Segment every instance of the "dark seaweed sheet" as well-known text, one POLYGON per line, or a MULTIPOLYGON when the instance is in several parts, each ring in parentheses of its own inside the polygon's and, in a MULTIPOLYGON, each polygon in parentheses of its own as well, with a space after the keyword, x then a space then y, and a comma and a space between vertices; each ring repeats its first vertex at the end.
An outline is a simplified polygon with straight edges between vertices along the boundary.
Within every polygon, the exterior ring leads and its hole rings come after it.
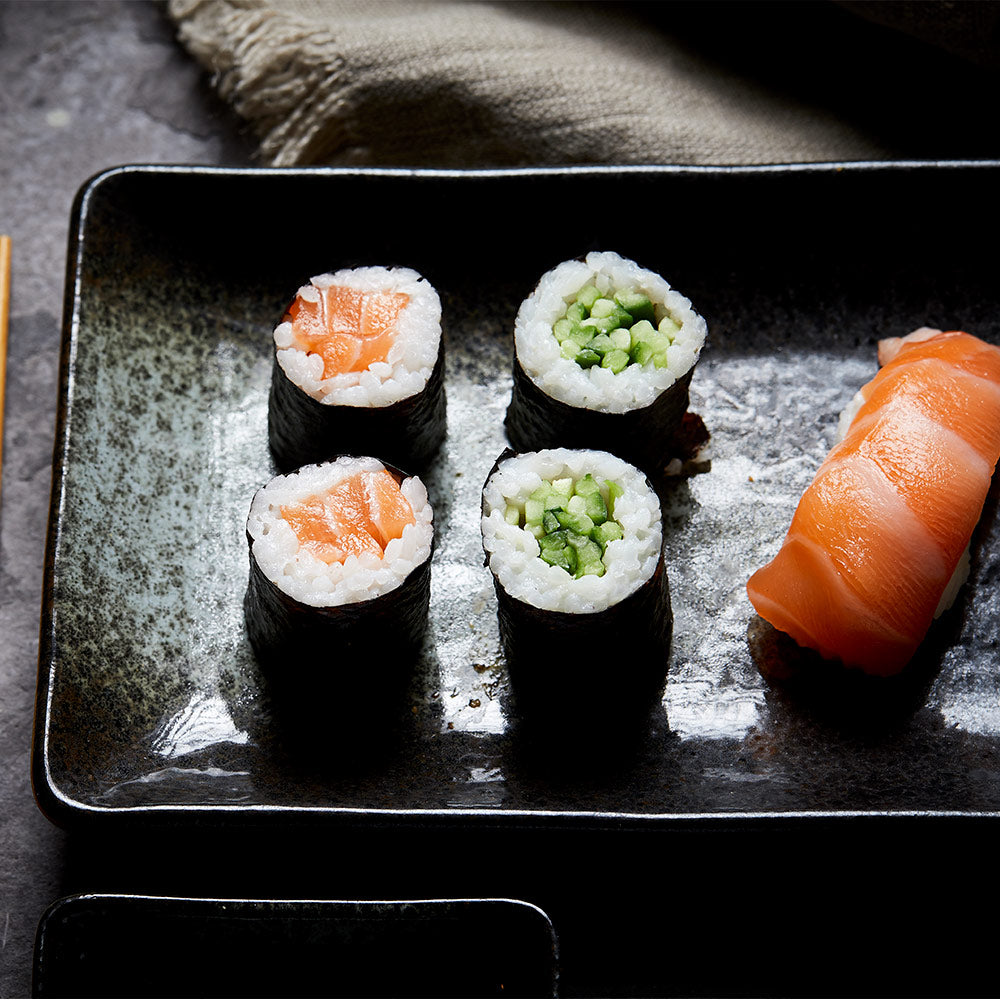
POLYGON ((430 593, 431 558, 417 565, 397 588, 370 600, 329 607, 311 607, 291 597, 264 575, 253 553, 250 533, 249 579, 243 606, 247 634, 278 712, 287 720, 286 726, 298 735, 303 726, 325 733, 330 727, 340 730, 364 727, 357 714, 358 703, 363 702, 370 683, 357 665, 368 660, 376 673, 387 706, 403 697, 409 681, 410 665, 419 655, 426 632, 430 593))
POLYGON ((693 371, 687 372, 647 406, 620 413, 606 413, 568 404, 552 397, 540 389, 526 373, 515 354, 512 363, 512 387, 511 402, 504 419, 508 439, 516 452, 558 447, 589 448, 610 451, 640 468, 657 484, 661 484, 667 467, 673 459, 684 460, 684 445, 676 438, 689 403, 689 386, 693 371))
POLYGON ((382 458, 415 473, 424 472, 439 450, 447 431, 444 383, 445 362, 443 343, 427 384, 420 392, 383 407, 340 406, 326 405, 312 398, 288 379, 276 358, 273 363, 268 412, 269 446, 278 469, 286 473, 303 465, 325 461, 339 454, 369 455, 376 452, 382 458))
POLYGON ((923 325, 958 327, 1000 342, 996 250, 976 237, 995 228, 997 166, 839 166, 801 168, 523 171, 471 174, 358 171, 225 171, 152 168, 111 172, 85 189, 71 250, 63 395, 42 637, 35 785, 46 811, 64 823, 107 817, 224 822, 308 814, 319 820, 624 824, 669 824, 924 812, 967 815, 1000 811, 1000 545, 995 528, 996 484, 974 544, 971 578, 957 606, 932 629, 919 662, 898 683, 875 685, 842 673, 804 686, 765 683, 754 659, 769 652, 744 591, 747 575, 776 551, 799 495, 831 443, 838 412, 875 370, 875 341, 923 325), (634 746, 595 767, 590 738, 552 749, 523 738, 512 709, 490 574, 483 568, 478 519, 481 483, 505 445, 513 315, 544 269, 595 248, 616 250, 667 276, 707 319, 710 339, 691 382, 691 406, 711 431, 710 471, 671 483, 663 492, 666 561, 675 622, 665 690, 634 746), (270 328, 292 289, 318 270, 369 262, 415 266, 440 290, 446 318, 448 439, 427 481, 437 524, 428 637, 401 706, 385 703, 377 672, 364 662, 357 754, 338 757, 319 736, 305 754, 282 722, 243 632, 241 600, 248 579, 243 525, 250 495, 273 474, 266 434, 270 328), (388 245, 381 233, 362 229, 350 251, 277 239, 299 199, 339 210, 369 200, 413 222, 388 245), (671 233, 609 233, 570 207, 622 198, 669 207, 671 233), (523 206, 540 202, 562 211, 563 225, 527 241, 510 221, 523 206), (473 252, 439 226, 440 218, 474 218, 492 237, 473 252), (927 236, 927 218, 948 206, 948 239, 927 236), (245 204, 259 205, 250 241, 245 204))

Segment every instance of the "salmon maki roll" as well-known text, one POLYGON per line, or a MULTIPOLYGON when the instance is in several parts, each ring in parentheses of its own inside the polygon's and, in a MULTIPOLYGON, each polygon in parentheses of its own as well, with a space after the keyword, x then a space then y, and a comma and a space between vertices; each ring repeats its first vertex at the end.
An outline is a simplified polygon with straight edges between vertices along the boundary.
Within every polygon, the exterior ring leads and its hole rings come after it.
POLYGON ((273 334, 275 351, 269 406, 269 442, 277 467, 284 472, 345 453, 345 441, 354 455, 377 454, 407 469, 423 470, 444 439, 446 428, 441 307, 436 290, 415 271, 407 268, 363 267, 319 275, 301 287, 273 334))
POLYGON ((342 457, 330 462, 309 466, 272 480, 254 496, 246 526, 251 570, 244 605, 247 634, 260 663, 274 675, 313 673, 350 676, 349 663, 368 662, 374 649, 387 661, 411 662, 423 639, 429 603, 430 560, 433 546, 433 513, 422 481, 369 457, 342 457))
POLYGON ((898 673, 912 658, 935 617, 949 606, 968 571, 968 545, 983 508, 1000 451, 1000 349, 964 332, 921 329, 905 337, 880 342, 880 372, 862 388, 841 420, 842 440, 831 450, 800 502, 784 542, 774 560, 753 574, 746 587, 750 601, 763 619, 822 656, 879 676, 898 673))

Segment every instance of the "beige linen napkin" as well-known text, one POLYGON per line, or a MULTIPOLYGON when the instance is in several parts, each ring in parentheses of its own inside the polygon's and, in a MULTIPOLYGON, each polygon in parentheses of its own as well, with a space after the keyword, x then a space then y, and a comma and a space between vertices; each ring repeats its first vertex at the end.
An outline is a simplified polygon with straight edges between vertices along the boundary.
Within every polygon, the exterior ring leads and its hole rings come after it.
MULTIPOLYGON (((350 164, 464 166, 594 163, 734 164, 881 158, 896 152, 876 131, 834 112, 830 103, 811 101, 773 83, 774 77, 740 74, 664 27, 680 9, 671 5, 422 2, 383 0, 170 0, 168 9, 184 45, 211 72, 218 91, 252 125, 260 140, 260 159, 269 165, 350 164)), ((725 33, 730 5, 708 5, 725 33)))

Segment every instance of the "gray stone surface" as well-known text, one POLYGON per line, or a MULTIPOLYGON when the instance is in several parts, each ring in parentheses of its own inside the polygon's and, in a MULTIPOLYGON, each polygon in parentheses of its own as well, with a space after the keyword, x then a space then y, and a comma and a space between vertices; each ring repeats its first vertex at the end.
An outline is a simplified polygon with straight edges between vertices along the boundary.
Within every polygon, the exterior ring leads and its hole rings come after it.
MULTIPOLYGON (((565 994, 620 995, 647 995, 691 991, 699 959, 681 948, 683 927, 719 950, 701 969, 703 993, 725 965, 748 978, 743 994, 823 992, 815 977, 865 956, 896 982, 903 956, 921 955, 907 967, 922 975, 983 966, 992 953, 992 926, 979 918, 979 899, 997 880, 990 860, 995 824, 939 829, 946 842, 909 838, 919 861, 899 861, 905 829, 874 837, 863 828, 838 831, 838 849, 801 831, 734 837, 724 828, 653 858, 639 850, 608 855, 600 838, 581 835, 540 860, 554 872, 550 882, 528 886, 517 842, 476 840, 432 853, 405 850, 379 834, 364 836, 366 850, 381 854, 377 873, 330 859, 331 842, 348 858, 363 838, 341 828, 298 844, 292 834, 272 850, 265 836, 235 837, 199 830, 153 833, 116 830, 116 836, 65 835, 41 814, 31 796, 29 761, 68 224, 73 196, 88 177, 111 165, 130 162, 250 164, 254 144, 175 41, 160 4, 119 0, 40 2, 0 2, 0 230, 14 237, 14 266, 0 520, 0 997, 29 996, 33 938, 42 913, 55 899, 72 892, 143 892, 166 895, 350 899, 482 895, 530 896, 554 916, 578 912, 588 929, 563 943, 565 994), (684 874, 715 858, 718 877, 714 891, 679 893, 684 874), (879 913, 878 934, 864 929, 867 911, 879 913), (791 987, 800 966, 813 978, 791 987), (660 922, 647 918, 644 904, 664 915, 660 922), (650 958, 661 966, 651 972, 636 961, 650 958), (840 900, 851 921, 826 904, 840 900)), ((844 56, 843 73, 802 74, 805 95, 890 135, 902 156, 997 156, 994 85, 980 92, 952 84, 954 63, 917 72, 909 49, 887 64, 884 85, 861 110, 844 98, 843 77, 856 72, 873 81, 873 59, 844 56)), ((718 57, 779 86, 786 61, 770 60, 764 73, 755 47, 726 32, 718 57)), ((448 974, 480 956, 436 956, 448 974)), ((798 69, 814 57, 809 45, 798 46, 798 69)), ((874 52, 883 39, 872 32, 861 55, 874 52)))
POLYGON ((173 29, 158 5, 107 0, 55 3, 26 1, 0 4, 0 231, 13 237, 13 267, 0 529, 0 996, 29 996, 33 937, 41 914, 61 894, 67 838, 40 813, 31 796, 29 754, 36 675, 38 624, 57 389, 61 315, 68 226, 73 196, 88 177, 108 166, 134 162, 248 164, 251 145, 234 116, 216 100, 202 74, 173 39, 173 29))

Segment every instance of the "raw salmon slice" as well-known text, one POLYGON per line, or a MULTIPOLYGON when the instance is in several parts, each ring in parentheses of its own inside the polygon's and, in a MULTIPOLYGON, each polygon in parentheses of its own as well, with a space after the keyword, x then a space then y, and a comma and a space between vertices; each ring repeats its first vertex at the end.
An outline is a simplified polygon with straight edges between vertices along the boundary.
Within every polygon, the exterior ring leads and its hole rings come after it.
POLYGON ((751 576, 746 588, 752 605, 765 620, 823 656, 877 675, 897 674, 912 657, 931 624, 981 513, 1000 452, 1000 349, 965 333, 922 330, 880 343, 881 371, 859 392, 862 402, 842 441, 831 450, 799 504, 778 556, 751 576))
POLYGON ((378 472, 362 472, 343 480, 324 494, 313 496, 297 504, 281 506, 281 516, 291 526, 301 546, 326 563, 343 562, 352 554, 358 556, 368 551, 380 559, 387 544, 394 538, 400 537, 406 525, 416 523, 412 507, 389 472, 382 470, 378 472))
POLYGON ((286 319, 291 322, 294 342, 301 350, 320 355, 324 362, 324 378, 348 372, 364 371, 376 362, 386 362, 392 345, 395 327, 400 314, 409 302, 407 293, 387 292, 368 292, 344 286, 332 285, 322 289, 315 289, 318 295, 312 300, 298 296, 289 308, 286 319))

